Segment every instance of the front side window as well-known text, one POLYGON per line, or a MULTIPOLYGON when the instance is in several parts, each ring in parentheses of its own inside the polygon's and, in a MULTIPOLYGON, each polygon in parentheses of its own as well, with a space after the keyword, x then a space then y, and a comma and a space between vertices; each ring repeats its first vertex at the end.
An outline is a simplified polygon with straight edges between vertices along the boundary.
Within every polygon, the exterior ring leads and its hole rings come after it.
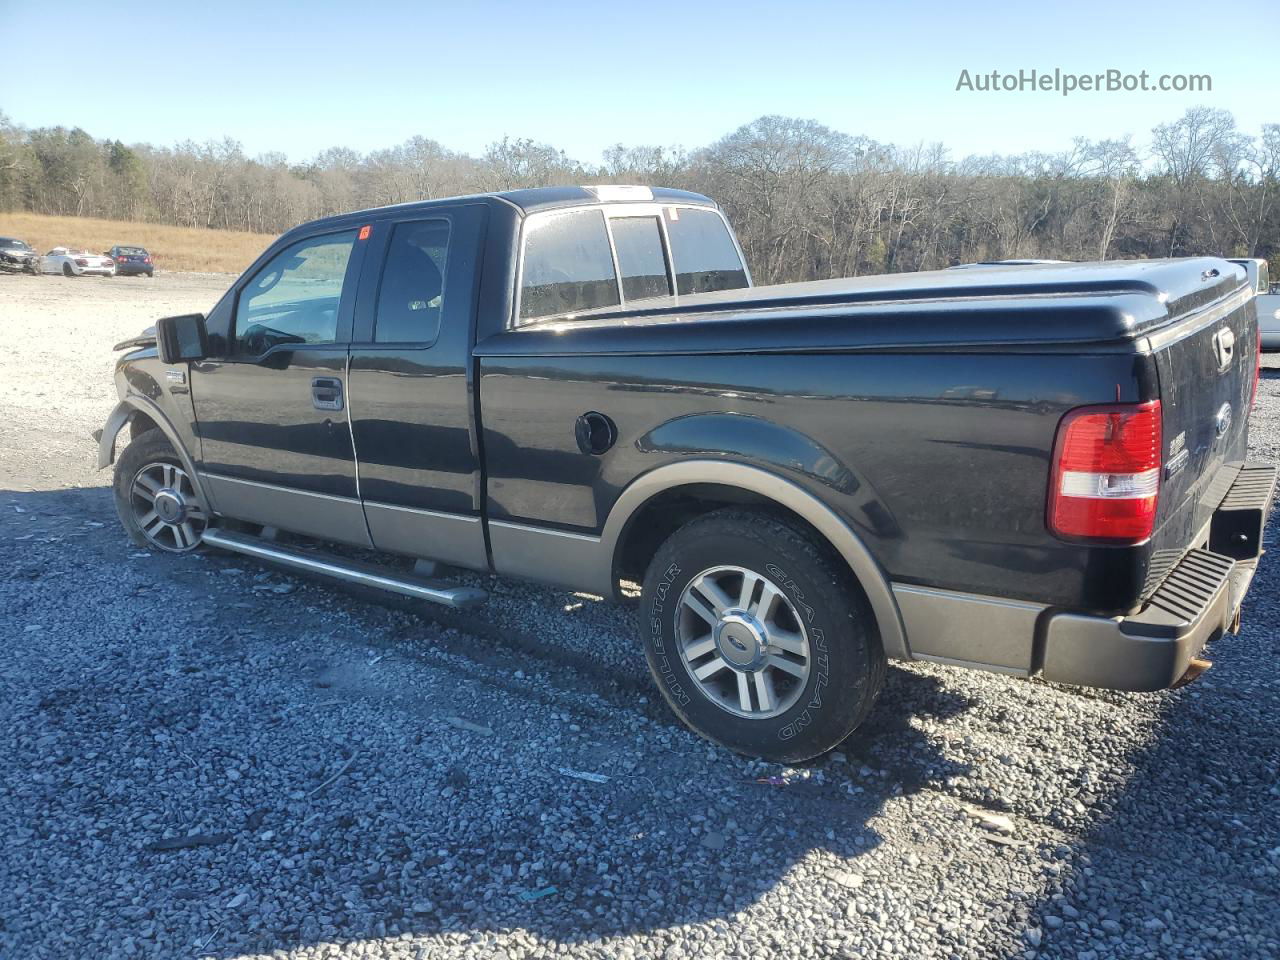
POLYGON ((274 346, 335 343, 337 339, 338 311, 348 264, 356 239, 355 230, 299 241, 279 253, 258 272, 240 294, 235 316, 237 353, 259 355, 274 346))
POLYGON ((671 291, 658 219, 654 217, 623 217, 611 219, 610 224, 622 280, 623 296, 629 301, 670 295, 671 291))
POLYGON ((396 223, 389 242, 378 297, 374 336, 376 342, 433 343, 438 336, 442 312, 450 226, 446 219, 396 223))
POLYGON ((724 221, 715 211, 688 207, 667 207, 666 222, 679 294, 690 294, 742 288, 748 285, 746 273, 736 247, 724 221))
POLYGON ((520 298, 519 317, 522 321, 613 306, 620 304, 618 285, 603 214, 600 210, 579 210, 542 216, 531 220, 526 227, 520 298))

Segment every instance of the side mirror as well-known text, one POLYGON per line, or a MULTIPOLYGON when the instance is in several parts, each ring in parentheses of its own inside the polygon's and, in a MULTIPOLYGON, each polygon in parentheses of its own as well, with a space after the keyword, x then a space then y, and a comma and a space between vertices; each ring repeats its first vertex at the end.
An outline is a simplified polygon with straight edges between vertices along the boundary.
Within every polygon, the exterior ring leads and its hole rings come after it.
POLYGON ((210 352, 204 314, 189 314, 158 319, 155 326, 158 350, 163 363, 170 364, 203 359, 210 352))

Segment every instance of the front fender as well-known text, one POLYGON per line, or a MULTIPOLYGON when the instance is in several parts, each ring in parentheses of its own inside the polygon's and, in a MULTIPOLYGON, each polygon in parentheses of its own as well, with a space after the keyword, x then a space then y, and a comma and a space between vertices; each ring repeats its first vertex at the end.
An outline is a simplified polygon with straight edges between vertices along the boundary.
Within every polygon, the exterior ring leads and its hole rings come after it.
POLYGON ((115 458, 115 443, 119 432, 129 421, 133 415, 136 408, 126 401, 120 401, 109 416, 102 430, 97 432, 98 446, 98 469, 103 469, 112 464, 115 458))
POLYGON ((109 416, 98 438, 98 468, 102 469, 114 463, 116 440, 120 430, 137 415, 142 414, 152 421, 164 434, 175 451, 201 500, 212 509, 212 505, 202 485, 194 462, 170 420, 157 404, 145 397, 131 393, 118 403, 109 416))

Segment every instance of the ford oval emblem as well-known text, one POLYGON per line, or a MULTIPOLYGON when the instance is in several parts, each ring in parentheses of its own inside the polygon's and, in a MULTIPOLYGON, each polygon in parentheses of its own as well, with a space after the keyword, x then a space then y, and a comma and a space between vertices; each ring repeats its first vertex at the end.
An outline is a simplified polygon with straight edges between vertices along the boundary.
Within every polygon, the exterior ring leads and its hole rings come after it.
POLYGON ((1228 432, 1232 423, 1232 408, 1230 403, 1224 403, 1215 416, 1215 436, 1219 438, 1228 432))

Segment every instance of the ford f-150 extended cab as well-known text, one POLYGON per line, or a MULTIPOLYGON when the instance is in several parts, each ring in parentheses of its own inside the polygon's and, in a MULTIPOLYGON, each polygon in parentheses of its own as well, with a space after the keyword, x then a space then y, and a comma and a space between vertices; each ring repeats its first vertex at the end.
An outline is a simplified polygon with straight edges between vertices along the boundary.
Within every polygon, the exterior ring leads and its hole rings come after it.
POLYGON ((674 711, 699 733, 741 751, 785 762, 813 756, 840 742, 870 711, 889 659, 928 660, 1074 684, 1135 690, 1167 688, 1203 670, 1202 647, 1233 627, 1260 554, 1276 470, 1247 460, 1247 422, 1258 377, 1258 329, 1245 272, 1221 259, 1015 265, 755 287, 724 216, 706 197, 643 186, 523 190, 375 209, 309 223, 281 236, 206 315, 164 318, 117 363, 119 402, 100 437, 100 465, 115 463, 115 497, 124 527, 140 545, 181 553, 203 544, 459 607, 483 601, 484 590, 439 578, 448 567, 522 577, 616 598, 623 582, 641 583, 639 629, 653 677, 674 711), (374 552, 381 562, 354 561, 344 544, 374 552), (116 458, 117 436, 127 423, 131 440, 116 458))

